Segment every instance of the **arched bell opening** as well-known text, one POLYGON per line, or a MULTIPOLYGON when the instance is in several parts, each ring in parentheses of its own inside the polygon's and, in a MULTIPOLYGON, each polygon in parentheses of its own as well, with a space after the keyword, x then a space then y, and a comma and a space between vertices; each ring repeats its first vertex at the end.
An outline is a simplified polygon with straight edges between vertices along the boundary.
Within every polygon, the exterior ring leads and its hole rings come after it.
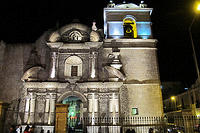
POLYGON ((137 33, 136 22, 134 18, 127 16, 129 17, 124 18, 123 23, 124 34, 124 38, 137 38, 137 33))

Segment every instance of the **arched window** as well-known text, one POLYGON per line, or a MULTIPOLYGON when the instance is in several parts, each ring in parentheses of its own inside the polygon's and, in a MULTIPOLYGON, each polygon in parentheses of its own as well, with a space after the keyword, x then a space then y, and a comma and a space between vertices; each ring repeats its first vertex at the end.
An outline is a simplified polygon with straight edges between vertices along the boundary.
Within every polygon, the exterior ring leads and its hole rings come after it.
POLYGON ((123 21, 124 35, 125 38, 137 38, 137 33, 136 22, 133 18, 128 16, 129 17, 126 17, 123 21))
POLYGON ((82 63, 83 65, 81 58, 77 56, 71 56, 67 58, 65 62, 65 65, 64 76, 68 77, 79 76, 79 77, 82 76, 82 63))

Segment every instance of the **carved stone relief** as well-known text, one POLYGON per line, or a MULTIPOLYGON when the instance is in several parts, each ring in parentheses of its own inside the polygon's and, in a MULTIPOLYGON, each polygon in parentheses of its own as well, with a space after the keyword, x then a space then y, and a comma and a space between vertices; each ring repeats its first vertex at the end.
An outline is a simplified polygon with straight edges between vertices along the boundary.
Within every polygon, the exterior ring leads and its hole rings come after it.
POLYGON ((107 93, 103 93, 99 94, 99 116, 102 117, 108 117, 109 115, 109 94, 107 93))
POLYGON ((35 120, 37 123, 42 123, 44 118, 44 114, 45 104, 45 100, 46 96, 44 93, 43 95, 41 94, 39 95, 37 95, 36 105, 35 120))
POLYGON ((120 104, 121 112, 121 116, 126 115, 124 116, 128 115, 128 111, 129 113, 128 108, 129 101, 128 98, 128 90, 126 86, 122 86, 120 89, 120 104))

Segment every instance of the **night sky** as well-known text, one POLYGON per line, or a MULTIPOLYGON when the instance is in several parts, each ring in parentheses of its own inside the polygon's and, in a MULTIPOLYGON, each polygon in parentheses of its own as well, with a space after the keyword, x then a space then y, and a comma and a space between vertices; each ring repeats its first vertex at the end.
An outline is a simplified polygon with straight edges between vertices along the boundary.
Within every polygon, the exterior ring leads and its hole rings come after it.
MULTIPOLYGON (((7 0, 3 1, 1 0, 0 5, 0 39, 7 43, 28 43, 35 42, 43 33, 49 29, 55 29, 61 27, 67 24, 72 22, 73 19, 79 19, 81 23, 91 26, 94 19, 97 23, 97 28, 103 28, 103 8, 107 6, 108 0, 96 0, 90 1, 80 0, 62 0, 50 1, 41 0, 40 2, 28 0, 26 1, 21 0, 17 1, 13 0, 7 0)), ((145 0, 149 7, 154 8, 152 15, 152 19, 153 29, 154 38, 158 39, 158 55, 161 81, 182 81, 187 87, 194 83, 197 77, 195 73, 194 63, 192 55, 192 50, 189 36, 188 29, 193 17, 192 7, 193 1, 191 0, 145 0)), ((192 28, 193 37, 198 58, 200 58, 200 36, 199 38, 200 32, 200 16, 195 21, 192 28)), ((140 0, 125 0, 128 2, 132 2, 136 4, 140 4, 140 0)), ((122 1, 116 0, 115 4, 122 3, 122 1)))

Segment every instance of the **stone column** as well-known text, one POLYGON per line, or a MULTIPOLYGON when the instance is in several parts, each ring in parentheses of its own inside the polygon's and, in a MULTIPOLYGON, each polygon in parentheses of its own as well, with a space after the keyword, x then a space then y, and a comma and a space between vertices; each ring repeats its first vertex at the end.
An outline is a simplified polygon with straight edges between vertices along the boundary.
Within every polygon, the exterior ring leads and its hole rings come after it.
POLYGON ((49 119, 48 121, 49 117, 50 103, 50 96, 48 95, 46 95, 45 108, 45 114, 44 119, 44 123, 48 123, 49 119))
POLYGON ((90 119, 89 121, 91 122, 91 126, 87 126, 87 129, 88 133, 98 133, 99 127, 100 126, 92 126, 95 125, 95 117, 98 117, 98 96, 94 94, 96 93, 92 93, 88 95, 89 103, 89 115, 90 119))
POLYGON ((93 92, 92 97, 92 125, 95 125, 95 96, 93 92))
POLYGON ((116 126, 108 126, 109 130, 109 133, 120 133, 120 126, 116 124, 119 123, 119 118, 118 120, 119 114, 119 97, 117 93, 114 92, 110 94, 109 97, 109 112, 110 112, 109 116, 112 118, 110 122, 114 125, 116 126))
POLYGON ((24 119, 24 123, 28 123, 29 116, 30 102, 30 96, 27 96, 26 99, 25 104, 25 108, 24 119))
POLYGON ((49 78, 52 79, 56 79, 57 77, 57 71, 56 73, 57 69, 56 70, 57 66, 57 53, 55 52, 51 52, 51 60, 50 69, 50 73, 49 78))
POLYGON ((95 52, 93 51, 90 56, 90 78, 92 79, 96 79, 97 77, 97 52, 95 52))
POLYGON ((90 116, 92 120, 92 125, 96 124, 95 123, 95 117, 97 117, 98 109, 98 102, 97 95, 94 94, 96 93, 93 93, 89 95, 89 110, 90 116))
POLYGON ((30 123, 34 123, 34 116, 35 116, 35 94, 34 93, 30 93, 30 97, 32 98, 30 99, 30 121, 27 123, 30 124, 30 123), (29 123, 29 122, 31 122, 29 123))
POLYGON ((49 125, 54 124, 53 121, 54 123, 55 109, 56 95, 57 94, 50 94, 50 107, 49 114, 48 123, 49 125))
POLYGON ((116 124, 117 121, 116 120, 117 116, 118 118, 119 107, 119 103, 117 94, 113 93, 112 92, 109 102, 109 111, 111 114, 112 119, 113 117, 113 124, 116 124))

